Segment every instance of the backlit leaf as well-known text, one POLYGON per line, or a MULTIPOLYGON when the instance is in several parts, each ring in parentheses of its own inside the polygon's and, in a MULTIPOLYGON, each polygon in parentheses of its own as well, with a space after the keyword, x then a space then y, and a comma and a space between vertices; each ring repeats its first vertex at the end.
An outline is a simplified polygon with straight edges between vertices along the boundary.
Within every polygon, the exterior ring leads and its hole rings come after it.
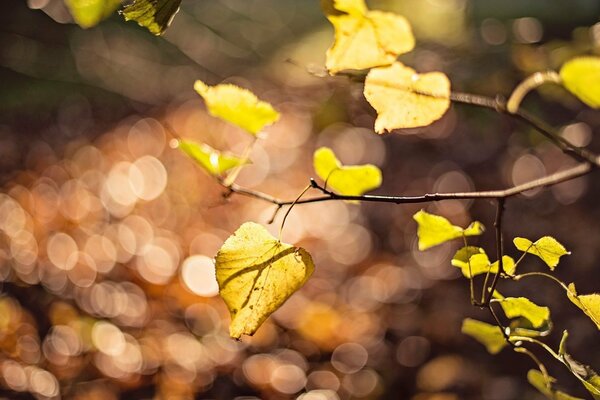
POLYGON ((332 150, 326 147, 321 147, 315 151, 313 161, 315 171, 319 177, 325 181, 326 185, 338 193, 344 195, 361 195, 366 192, 377 188, 381 185, 382 179, 382 175, 380 169, 372 164, 344 166, 337 158, 332 150))
POLYGON ((443 116, 450 106, 450 82, 446 75, 440 72, 433 72, 422 74, 418 74, 412 69, 396 61, 392 66, 371 69, 367 75, 364 88, 364 94, 367 100, 376 111, 378 115, 375 124, 375 132, 380 133, 396 129, 421 127, 429 125, 443 116))
POLYGON ((252 335, 270 314, 277 310, 293 293, 303 286, 313 272, 314 265, 310 254, 303 249, 278 241, 261 225, 251 222, 246 222, 235 233, 226 240, 215 258, 216 275, 221 294, 231 314, 230 335, 234 338, 239 338, 243 335, 252 335))
POLYGON ((258 134, 265 126, 270 125, 279 119, 279 114, 269 103, 259 100, 253 93, 246 89, 230 84, 221 84, 214 86, 209 86, 198 79, 194 84, 194 88, 203 98, 210 114, 221 119, 229 122, 241 128, 254 135, 258 134))
POLYGON ((185 153, 196 161, 204 169, 212 176, 221 176, 227 171, 238 166, 245 164, 247 161, 233 155, 222 153, 203 143, 198 143, 188 140, 181 140, 179 143, 179 148, 185 153))
POLYGON ((414 48, 415 42, 410 25, 404 17, 393 13, 378 11, 369 11, 363 0, 324 0, 323 7, 328 19, 332 23, 335 33, 335 39, 333 44, 328 50, 326 56, 326 67, 331 74, 350 69, 359 70, 393 63, 399 55, 410 51, 414 48))
POLYGON ((568 61, 561 67, 560 74, 564 86, 572 93, 589 106, 593 108, 600 108, 600 57, 586 56, 574 58, 568 61))
POLYGON ((87 28, 95 26, 104 19, 111 15, 121 4, 121 0, 65 0, 65 3, 76 23, 83 28, 87 28))
POLYGON ((568 289, 567 294, 569 299, 578 307, 595 323, 600 331, 600 293, 596 293, 584 295, 580 295, 576 293, 575 283, 568 284, 568 289))
POLYGON ((469 318, 465 318, 463 322, 461 330, 464 334, 471 336, 485 346, 488 352, 492 354, 496 354, 502 350, 507 344, 502 332, 498 326, 493 325, 480 321, 469 318))
MULTIPOLYGON (((458 250, 451 261, 451 264, 456 267, 460 268, 464 276, 468 278, 489 272, 492 273, 497 273, 499 268, 499 262, 490 263, 490 261, 485 251, 481 248, 473 246, 467 246, 458 250)), ((503 265, 506 272, 510 275, 514 274, 515 270, 515 262, 510 256, 503 256, 503 265)))
POLYGON ((539 328, 549 321, 550 317, 550 311, 548 307, 540 306, 537 305, 525 297, 519 297, 515 298, 511 297, 507 297, 500 301, 500 304, 504 311, 507 317, 511 319, 521 317, 525 318, 530 321, 534 328, 539 328))
POLYGON ((161 35, 167 29, 175 15, 179 10, 181 0, 134 0, 133 3, 125 7, 122 13, 126 21, 132 20, 137 22, 141 26, 146 28, 155 35, 161 35))
POLYGON ((510 329, 511 335, 519 336, 532 337, 541 337, 546 336, 551 333, 552 329, 552 324, 551 320, 547 320, 539 327, 534 327, 531 322, 527 319, 522 317, 518 317, 510 321, 508 326, 510 329))
POLYGON ((552 271, 558 264, 561 256, 570 254, 570 252, 566 250, 564 246, 551 236, 545 236, 532 243, 529 239, 518 237, 516 237, 513 241, 517 249, 537 256, 543 260, 550 268, 552 271))
POLYGON ((484 227, 480 222, 476 221, 472 223, 465 229, 451 224, 446 218, 425 212, 424 210, 420 210, 412 217, 418 224, 417 234, 419 239, 418 246, 420 251, 440 244, 450 240, 467 236, 481 235, 484 231, 484 227))
POLYGON ((576 360, 568 353, 563 353, 563 359, 574 376, 576 376, 592 396, 595 399, 600 399, 600 376, 591 367, 576 360))

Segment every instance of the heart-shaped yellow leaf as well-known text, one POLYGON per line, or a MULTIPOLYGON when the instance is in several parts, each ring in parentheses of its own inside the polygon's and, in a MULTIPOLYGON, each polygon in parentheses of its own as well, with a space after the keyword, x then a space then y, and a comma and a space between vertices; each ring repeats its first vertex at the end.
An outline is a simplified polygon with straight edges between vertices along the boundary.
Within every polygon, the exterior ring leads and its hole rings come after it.
POLYGON ((246 222, 235 233, 227 239, 219 251, 215 259, 216 276, 222 296, 231 314, 230 336, 237 339, 244 335, 252 335, 270 314, 277 310, 293 293, 303 286, 314 271, 314 265, 310 254, 303 249, 278 241, 261 225, 251 222, 246 222))
POLYGON ((424 210, 420 210, 412 217, 418 224, 417 236, 418 234, 418 244, 419 250, 424 250, 450 240, 467 236, 481 235, 484 231, 484 227, 480 222, 476 221, 472 223, 465 229, 451 224, 446 218, 425 212, 424 210))
POLYGON ((587 56, 585 57, 577 57, 566 62, 560 69, 560 74, 564 87, 589 106, 593 108, 600 108, 600 57, 587 56))
POLYGON ((253 135, 257 135, 264 127, 273 123, 279 119, 279 113, 268 103, 260 100, 250 91, 231 84, 221 84, 214 86, 208 86, 204 82, 197 80, 194 85, 194 89, 202 96, 205 101, 209 113, 214 116, 238 126, 253 135))
POLYGON ((323 7, 335 31, 335 39, 333 44, 328 50, 326 56, 326 67, 331 74, 344 70, 359 70, 393 63, 399 55, 410 51, 414 48, 415 42, 410 25, 404 17, 393 13, 378 11, 369 11, 363 0, 329 0, 324 2, 323 7))
POLYGON ((551 236, 545 236, 533 242, 526 238, 516 237, 513 242, 518 250, 535 255, 543 260, 553 271, 558 264, 560 257, 564 255, 568 255, 571 253, 566 250, 564 246, 551 236))
POLYGON ((595 323, 600 331, 600 293, 596 293, 584 295, 577 294, 574 282, 568 285, 567 295, 570 300, 578 307, 595 323))
POLYGON ((432 72, 418 75, 413 69, 396 62, 390 66, 370 69, 365 81, 364 92, 365 97, 378 114, 375 124, 375 132, 380 133, 396 129, 421 127, 429 125, 443 116, 450 106, 450 82, 446 75, 440 72, 432 72))
POLYGON ((356 196, 361 195, 366 192, 377 188, 381 185, 382 179, 382 175, 380 169, 372 164, 343 166, 330 148, 322 147, 315 151, 313 161, 315 171, 319 177, 325 181, 327 186, 331 188, 336 192, 343 195, 356 196))
POLYGON ((178 147, 185 153, 192 158, 205 170, 212 176, 220 177, 227 171, 238 166, 248 163, 248 161, 233 155, 227 154, 214 149, 208 145, 203 143, 198 143, 188 140, 180 140, 178 143, 178 147))

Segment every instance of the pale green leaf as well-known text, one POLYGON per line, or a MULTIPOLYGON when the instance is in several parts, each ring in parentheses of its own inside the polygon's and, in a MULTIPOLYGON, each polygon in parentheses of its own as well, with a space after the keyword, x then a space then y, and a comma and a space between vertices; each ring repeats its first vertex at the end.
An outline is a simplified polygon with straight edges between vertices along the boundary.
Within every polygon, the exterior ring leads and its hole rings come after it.
POLYGON ((121 2, 120 0, 65 0, 65 4, 69 10, 75 21, 81 28, 89 28, 94 26, 109 16, 120 6, 121 2))
POLYGON ((543 260, 550 268, 552 271, 558 265, 560 257, 565 255, 569 255, 571 253, 566 250, 564 246, 551 236, 545 236, 533 242, 526 238, 516 237, 513 241, 517 249, 537 256, 543 260))
POLYGON ((567 297, 588 316, 596 325, 600 331, 600 293, 596 293, 584 295, 578 295, 574 283, 568 284, 567 297))
POLYGON ((133 3, 125 7, 122 13, 126 21, 132 20, 137 22, 141 26, 146 28, 155 35, 161 35, 167 29, 175 15, 179 10, 181 0, 134 0, 133 3))
POLYGON ((564 87, 589 106, 593 108, 600 108, 600 57, 590 56, 584 56, 571 59, 564 64, 560 70, 560 74, 564 87))
POLYGON ((499 302, 507 317, 511 319, 521 317, 525 318, 530 321, 534 328, 540 328, 550 320, 550 309, 547 307, 537 305, 525 297, 518 297, 516 298, 508 297, 499 302))
POLYGON ((253 93, 246 89, 230 84, 221 84, 214 86, 209 86, 197 79, 193 87, 204 100, 210 114, 221 119, 231 123, 245 130, 253 135, 257 135, 265 126, 273 124, 279 119, 279 114, 269 103, 259 100, 253 93))
POLYGON ((278 241, 261 225, 247 221, 234 234, 227 239, 219 251, 215 259, 216 276, 220 290, 220 294, 229 309, 232 319, 230 327, 230 335, 234 338, 239 338, 243 335, 252 335, 270 314, 277 310, 293 293, 303 286, 314 271, 314 265, 310 254, 303 249, 278 241))
POLYGON ((238 166, 248 163, 248 161, 233 155, 222 153, 203 143, 198 143, 188 140, 180 140, 178 143, 179 148, 185 153, 192 158, 204 169, 211 175, 218 177, 222 175, 229 170, 238 166))
POLYGON ((476 221, 472 223, 465 229, 451 224, 446 218, 425 212, 424 210, 420 210, 412 217, 418 224, 417 234, 419 239, 418 246, 420 251, 443 243, 450 240, 467 236, 481 235, 484 231, 484 227, 480 222, 476 221))
POLYGON ((465 318, 463 322, 461 330, 464 334, 471 336, 485 346, 488 352, 492 354, 496 354, 502 350, 507 344, 501 330, 498 326, 493 325, 480 321, 469 318, 465 318))
POLYGON ((399 55, 410 51, 414 48, 415 42, 410 25, 404 17, 393 13, 378 11, 369 11, 363 0, 327 0, 322 2, 324 10, 335 31, 335 37, 333 45, 329 48, 326 54, 326 66, 331 75, 343 70, 360 70, 393 63, 399 55))
POLYGON ((371 164, 343 166, 337 158, 332 150, 326 147, 321 147, 314 152, 313 163, 315 171, 320 178, 325 181, 327 186, 337 193, 344 195, 355 196, 361 195, 366 192, 377 188, 381 185, 382 179, 382 175, 379 168, 371 164))
POLYGON ((440 72, 434 72, 418 74, 412 69, 396 61, 390 66, 371 69, 367 75, 364 87, 364 94, 366 99, 377 112, 377 118, 375 122, 375 132, 380 133, 396 129, 421 127, 429 125, 443 116, 450 107, 450 82, 446 75, 440 72))

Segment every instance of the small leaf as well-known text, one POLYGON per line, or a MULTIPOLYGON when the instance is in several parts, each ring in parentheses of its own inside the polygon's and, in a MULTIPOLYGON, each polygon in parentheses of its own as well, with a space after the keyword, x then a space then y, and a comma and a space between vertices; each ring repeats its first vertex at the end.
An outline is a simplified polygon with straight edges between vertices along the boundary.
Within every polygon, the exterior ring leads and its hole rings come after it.
POLYGON ((578 307, 595 323, 600 331, 600 293, 596 293, 584 295, 578 295, 576 291, 575 285, 576 284, 572 283, 568 285, 567 295, 570 300, 578 307))
POLYGON ((528 382, 544 395, 550 399, 554 398, 552 389, 552 385, 555 379, 549 376, 545 376, 540 370, 530 369, 527 374, 527 378, 528 382))
POLYGON ((296 291, 303 286, 314 271, 314 265, 310 254, 303 249, 278 241, 261 225, 251 222, 246 222, 235 233, 226 240, 215 258, 216 275, 221 294, 231 314, 230 335, 234 338, 254 334, 267 317, 276 310, 296 291))
POLYGON ((433 72, 422 74, 418 74, 412 69, 396 61, 392 66, 371 69, 367 75, 364 88, 364 96, 378 114, 375 124, 375 129, 377 133, 403 128, 412 128, 426 126, 441 118, 450 107, 450 82, 444 73, 438 72, 433 72))
POLYGON ((524 297, 518 297, 516 298, 508 297, 499 302, 507 317, 511 319, 521 317, 525 318, 530 321, 534 328, 540 328, 550 320, 550 311, 548 307, 539 306, 528 299, 524 297))
POLYGON ((487 350, 490 354, 498 354, 507 344, 501 330, 498 326, 493 325, 480 321, 469 318, 465 318, 463 322, 461 330, 464 334, 471 336, 485 346, 487 350))
POLYGON ((227 171, 238 166, 248 163, 248 162, 238 157, 226 153, 222 153, 203 143, 198 143, 188 140, 180 140, 178 143, 180 149, 185 153, 196 161, 204 169, 211 175, 217 177, 221 176, 227 171))
POLYGON ((584 103, 593 108, 600 108, 600 57, 585 56, 574 58, 566 62, 560 69, 560 74, 564 87, 580 99, 584 103))
POLYGON ((161 35, 167 29, 175 15, 179 10, 181 0, 134 0, 132 4, 125 6, 122 13, 126 21, 134 20, 141 26, 147 28, 153 35, 161 35))
MULTIPOLYGON (((451 261, 451 264, 456 267, 460 268, 464 276, 468 278, 474 276, 485 274, 489 271, 491 273, 498 273, 499 266, 499 262, 497 261, 491 264, 487 255, 483 249, 475 246, 467 246, 458 250, 451 261)), ((515 270, 515 264, 513 259, 508 256, 503 256, 503 263, 505 271, 510 275, 514 274, 515 270)))
POLYGON ((546 336, 551 333, 552 329, 552 323, 549 319, 545 321, 543 325, 537 328, 533 327, 532 323, 527 319, 522 317, 518 317, 518 318, 511 320, 509 324, 511 335, 519 336, 532 337, 542 337, 546 336))
POLYGON ((120 6, 121 2, 120 0, 65 0, 65 3, 76 23, 83 28, 89 28, 94 26, 109 16, 120 6))
POLYGON ((230 84, 221 84, 214 86, 208 86, 204 82, 197 80, 194 85, 194 89, 202 96, 205 101, 208 110, 210 114, 221 119, 229 122, 256 136, 265 126, 270 125, 279 119, 279 114, 269 103, 259 100, 253 93, 246 89, 230 84))
POLYGON ((350 69, 359 70, 393 63, 399 55, 410 51, 414 48, 415 42, 410 25, 404 17, 393 13, 368 10, 363 0, 324 0, 323 7, 328 19, 332 23, 335 33, 335 39, 333 44, 328 50, 326 56, 326 67, 332 75, 340 71, 350 69))
POLYGON ((330 187, 336 192, 343 195, 356 196, 361 195, 366 192, 377 188, 381 185, 382 179, 382 175, 380 169, 372 164, 343 166, 330 148, 322 147, 315 151, 313 161, 315 171, 320 178, 330 187))
POLYGON ((465 229, 459 227, 451 224, 446 218, 425 212, 424 210, 420 210, 412 217, 418 224, 417 234, 419 239, 418 246, 420 251, 443 243, 450 240, 467 236, 481 235, 484 231, 484 227, 480 222, 476 221, 472 223, 465 229))
POLYGON ((570 254, 570 252, 566 250, 564 246, 551 236, 545 236, 532 243, 529 239, 518 237, 516 237, 513 241, 517 249, 537 256, 543 260, 550 268, 552 271, 558 264, 561 256, 570 254))

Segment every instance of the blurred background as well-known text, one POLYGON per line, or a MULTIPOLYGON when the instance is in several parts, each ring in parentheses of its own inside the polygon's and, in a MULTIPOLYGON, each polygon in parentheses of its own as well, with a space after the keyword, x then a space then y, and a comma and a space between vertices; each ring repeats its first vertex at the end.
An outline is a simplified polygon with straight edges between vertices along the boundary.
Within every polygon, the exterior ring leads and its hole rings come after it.
MULTIPOLYGON (((268 222, 274 210, 271 204, 233 194, 225 200, 222 188, 180 152, 169 147, 171 129, 183 137, 205 142, 218 149, 240 154, 249 140, 237 129, 209 116, 192 86, 196 78, 211 84, 227 81, 251 89, 281 112, 282 117, 253 148, 252 163, 241 172, 238 184, 293 200, 312 176, 312 153, 319 145, 331 146, 345 163, 374 163, 384 170, 384 185, 375 193, 400 194, 498 189, 570 167, 574 162, 529 128, 490 111, 457 104, 439 121, 429 127, 379 136, 373 133, 374 112, 363 99, 361 84, 344 77, 323 77, 324 55, 334 34, 315 1, 271 0, 185 1, 164 37, 157 37, 116 15, 86 31, 73 24, 61 0, 3 0, 0 22, 0 397, 14 399, 305 399, 517 400, 543 398, 525 380, 526 371, 535 367, 527 357, 505 350, 495 357, 459 330, 465 316, 490 321, 487 313, 470 306, 468 284, 448 262, 460 244, 452 243, 419 253, 412 214, 423 207, 463 226, 475 218, 489 228, 476 242, 493 254, 494 205, 486 201, 449 201, 426 205, 349 204, 334 202, 297 206, 290 214, 282 239, 307 248, 317 265, 313 278, 261 327, 255 336, 238 342, 228 339, 229 314, 218 295, 212 259, 225 239, 244 221, 268 222)), ((596 0, 381 0, 368 2, 371 8, 400 12, 412 21, 418 47, 400 59, 419 71, 444 70, 458 91, 507 96, 519 81, 536 70, 555 69, 572 56, 600 52, 600 3, 596 0)), ((592 174, 548 189, 531 192, 508 201, 505 219, 507 254, 517 256, 511 238, 553 235, 574 253, 563 260, 555 273, 585 293, 599 290, 600 234, 599 183, 592 174)), ((570 352, 579 360, 600 369, 598 333, 592 322, 570 303, 557 285, 535 279, 498 286, 503 295, 522 295, 551 308, 555 329, 547 342, 556 347, 563 329, 570 330, 570 352)), ((585 107, 563 89, 549 86, 527 96, 523 106, 557 128, 572 142, 599 152, 600 114, 585 107)), ((575 379, 534 348, 558 380, 560 388, 583 398, 587 395, 575 379)), ((522 271, 545 269, 533 257, 522 264, 522 271)), ((276 233, 283 213, 268 228, 276 233)))

